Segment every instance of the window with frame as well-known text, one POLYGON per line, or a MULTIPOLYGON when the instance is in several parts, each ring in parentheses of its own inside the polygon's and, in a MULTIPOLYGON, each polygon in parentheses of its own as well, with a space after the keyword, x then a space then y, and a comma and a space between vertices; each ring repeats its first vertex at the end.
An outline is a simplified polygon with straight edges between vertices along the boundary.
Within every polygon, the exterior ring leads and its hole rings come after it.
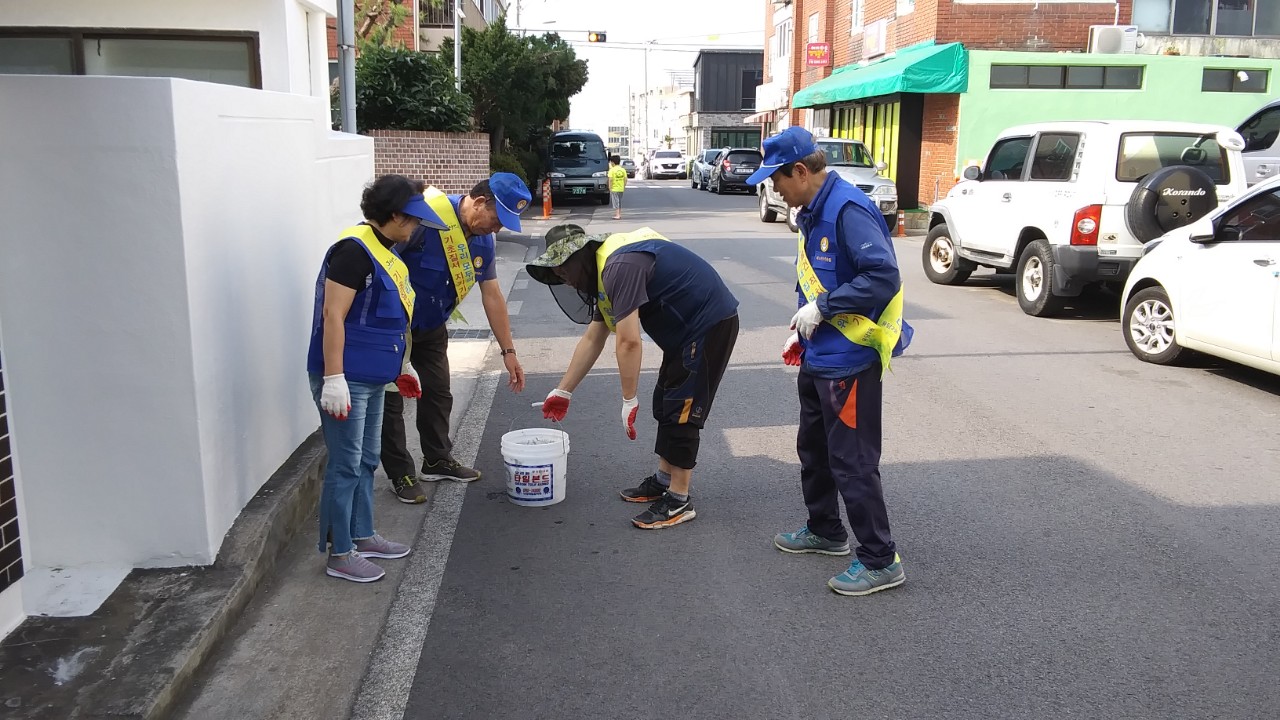
POLYGON ((1073 133, 1043 133, 1037 138, 1029 179, 1045 181, 1070 181, 1074 173, 1075 161, 1081 135, 1073 133))
POLYGON ((865 7, 864 6, 864 0, 852 0, 851 7, 851 35, 859 35, 863 32, 865 7))
POLYGON ((1181 35, 1202 35, 1248 37, 1280 37, 1280 0, 1134 0, 1132 22, 1141 32, 1181 35))
POLYGON ((988 85, 992 89, 1072 89, 1140 90, 1143 86, 1145 66, 1139 65, 1101 66, 1072 65, 991 65, 988 85))
POLYGON ((1241 240, 1255 242, 1280 242, 1280 190, 1258 195, 1243 203, 1223 218, 1218 224, 1218 228, 1231 227, 1241 230, 1241 240))
POLYGON ((774 39, 774 57, 779 58, 788 58, 792 52, 793 46, 793 38, 794 32, 792 19, 788 19, 775 26, 774 39))
POLYGON ((896 0, 896 15, 901 16, 913 12, 915 8, 915 0, 896 0))
POLYGON ((809 16, 807 27, 807 43, 814 43, 820 41, 820 13, 816 12, 809 16))
POLYGON ((985 181, 1021 181, 1024 172, 1026 160, 1031 147, 1032 137, 1016 137, 1002 140, 996 143, 992 149, 980 178, 985 181))
POLYGON ((419 0, 419 27, 452 27, 454 23, 455 0, 419 0))
POLYGON ((261 76, 256 33, 240 33, 130 30, 94 31, 69 30, 36 32, 14 29, 0 29, 0 73, 88 75, 148 77, 170 77, 261 89, 261 76))
POLYGON ((1202 92, 1222 92, 1263 93, 1267 92, 1269 81, 1269 71, 1265 69, 1238 69, 1204 68, 1202 78, 1202 92))
POLYGON ((1278 138, 1280 138, 1280 106, 1269 108, 1255 115, 1244 123, 1239 130, 1246 144, 1243 152, 1253 152, 1267 150, 1275 146, 1278 138))
POLYGON ((1230 183, 1230 175, 1227 151, 1219 145, 1215 135, 1200 135, 1188 133, 1160 132, 1139 132, 1121 134, 1117 157, 1116 180, 1123 182, 1138 182, 1151 173, 1162 168, 1177 165, 1189 165, 1203 171, 1219 186, 1230 183))
POLYGON ((741 73, 741 101, 740 108, 743 110, 752 110, 756 109, 756 88, 762 83, 763 79, 762 71, 756 70, 743 70, 741 73))

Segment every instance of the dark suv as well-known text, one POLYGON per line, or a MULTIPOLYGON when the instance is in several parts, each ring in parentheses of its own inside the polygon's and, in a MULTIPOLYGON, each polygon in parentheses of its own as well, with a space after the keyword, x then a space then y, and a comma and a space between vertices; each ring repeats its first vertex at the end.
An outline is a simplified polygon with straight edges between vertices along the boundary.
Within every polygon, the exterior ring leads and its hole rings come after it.
POLYGON ((708 189, 717 194, 722 194, 728 190, 743 190, 754 194, 757 187, 746 184, 747 179, 761 166, 762 154, 757 148, 729 148, 720 152, 712 164, 708 185, 708 189))

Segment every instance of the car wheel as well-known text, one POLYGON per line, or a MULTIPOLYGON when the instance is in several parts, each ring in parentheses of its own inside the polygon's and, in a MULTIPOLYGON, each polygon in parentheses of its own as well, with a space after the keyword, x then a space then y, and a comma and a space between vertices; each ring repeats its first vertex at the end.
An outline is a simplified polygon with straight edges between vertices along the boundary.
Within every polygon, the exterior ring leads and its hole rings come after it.
POLYGON ((799 232, 797 220, 798 208, 789 208, 786 217, 786 223, 790 231, 794 233, 799 232))
POLYGON ((896 236, 897 234, 897 218, 896 214, 885 214, 883 217, 888 231, 891 237, 896 236))
POLYGON ((709 189, 708 180, 705 174, 701 176, 699 183, 700 189, 703 191, 708 191, 709 189))
POLYGON ((759 195, 759 215, 761 222, 768 223, 773 223, 777 221, 777 213, 769 204, 766 193, 761 192, 759 195))
POLYGON ((1019 260, 1015 288, 1019 304, 1025 313, 1038 317, 1051 316, 1062 308, 1063 299, 1054 295, 1052 290, 1054 273, 1058 272, 1051 248, 1047 240, 1042 239, 1033 242, 1025 248, 1019 260))
POLYGON ((951 285, 961 285, 969 278, 975 267, 972 263, 958 256, 948 228, 946 224, 939 224, 930 231, 923 245, 922 252, 922 264, 926 275, 934 284, 951 285))
POLYGON ((723 178, 721 181, 715 184, 713 192, 718 195, 723 195, 724 193, 723 182, 723 178))
POLYGON ((1163 365, 1174 364, 1185 351, 1175 340, 1175 322, 1171 302, 1163 288, 1156 286, 1146 288, 1134 294, 1125 305, 1121 322, 1127 346, 1137 358, 1146 362, 1163 365))

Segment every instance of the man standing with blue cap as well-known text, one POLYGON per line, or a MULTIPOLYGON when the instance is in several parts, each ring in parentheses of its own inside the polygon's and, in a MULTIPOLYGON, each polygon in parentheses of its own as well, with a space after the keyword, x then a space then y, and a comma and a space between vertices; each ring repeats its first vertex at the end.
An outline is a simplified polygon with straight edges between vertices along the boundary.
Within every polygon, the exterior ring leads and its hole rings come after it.
POLYGON ((471 289, 478 284, 489 325, 501 348, 511 391, 520 392, 524 386, 524 372, 515 354, 505 296, 496 277, 494 233, 503 228, 516 232, 521 231, 520 214, 530 205, 531 193, 518 176, 510 173, 497 173, 475 185, 467 195, 448 195, 431 186, 424 189, 425 201, 443 220, 447 230, 422 228, 401 251, 416 297, 412 323, 411 365, 419 376, 423 394, 418 398, 416 423, 424 456, 419 477, 407 448, 401 395, 387 391, 381 460, 398 498, 405 503, 424 503, 425 495, 417 480, 471 482, 480 479, 480 473, 459 463, 453 456, 448 424, 452 407, 448 358, 448 321, 471 289))
POLYGON ((902 284, 894 250, 878 207, 861 191, 827 169, 825 159, 808 130, 794 126, 764 141, 763 165, 747 181, 754 186, 769 179, 788 206, 799 208, 797 268, 798 311, 791 320, 792 335, 783 347, 784 363, 800 366, 798 385, 801 410, 797 442, 803 494, 808 511, 808 524, 798 531, 776 534, 774 544, 782 552, 848 555, 851 551, 839 508, 842 497, 858 549, 850 568, 829 580, 828 586, 840 595, 866 595, 903 584, 905 575, 890 529, 879 469, 882 426, 882 378, 892 356, 900 355, 910 342, 913 330, 902 319, 902 284))

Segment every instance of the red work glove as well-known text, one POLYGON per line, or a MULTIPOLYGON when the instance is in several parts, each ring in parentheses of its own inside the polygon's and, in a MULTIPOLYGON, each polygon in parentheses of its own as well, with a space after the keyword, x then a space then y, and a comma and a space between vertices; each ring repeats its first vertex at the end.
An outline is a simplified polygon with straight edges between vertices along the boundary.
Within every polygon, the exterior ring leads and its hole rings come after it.
POLYGON ((802 348, 798 334, 794 334, 788 338, 784 346, 782 356, 785 365, 790 366, 800 366, 802 363, 802 348))
POLYGON ((635 423, 638 412, 638 401, 636 398, 626 399, 624 397, 621 416, 624 425, 624 429, 629 439, 634 441, 637 437, 637 433, 635 427, 635 423))
POLYGON ((413 399, 421 397, 422 393, 420 381, 419 377, 413 367, 406 363, 403 368, 404 372, 396 379, 395 383, 401 395, 408 398, 413 399))
POLYGON ((542 405, 542 411, 545 419, 547 419, 558 422, 563 420, 566 416, 568 412, 572 393, 558 389, 554 389, 547 396, 542 405))

